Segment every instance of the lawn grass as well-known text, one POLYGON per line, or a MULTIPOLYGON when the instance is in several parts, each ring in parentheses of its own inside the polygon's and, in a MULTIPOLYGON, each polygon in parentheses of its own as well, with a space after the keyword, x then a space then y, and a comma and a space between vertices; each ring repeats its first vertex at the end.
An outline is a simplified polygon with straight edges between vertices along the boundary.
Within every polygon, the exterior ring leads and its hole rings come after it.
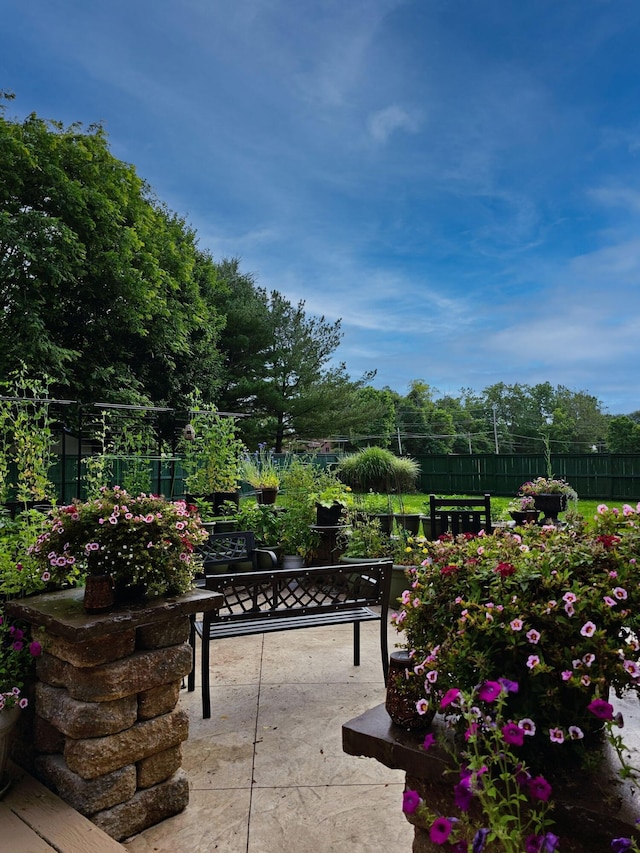
MULTIPOLYGON (((422 493, 413 493, 400 496, 391 496, 391 501, 394 512, 401 512, 429 514, 429 495, 422 493)), ((577 511, 587 522, 591 521, 596 513, 598 504, 606 503, 610 508, 615 507, 621 508, 624 503, 629 503, 629 501, 604 501, 600 499, 577 499, 577 511)), ((491 496, 492 517, 493 521, 509 519, 507 507, 513 497, 491 496)), ((467 497, 478 497, 478 495, 471 496, 451 495, 457 499, 467 497)), ((572 509, 571 501, 568 509, 572 509)))

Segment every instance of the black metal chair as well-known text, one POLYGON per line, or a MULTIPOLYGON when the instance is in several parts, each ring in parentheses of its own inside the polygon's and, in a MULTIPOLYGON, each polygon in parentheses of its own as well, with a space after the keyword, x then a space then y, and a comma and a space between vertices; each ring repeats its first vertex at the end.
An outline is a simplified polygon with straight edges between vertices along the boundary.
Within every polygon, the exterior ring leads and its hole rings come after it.
POLYGON ((461 533, 472 533, 476 534, 483 530, 487 533, 492 533, 490 498, 490 494, 486 493, 482 498, 467 498, 463 499, 447 498, 437 498, 434 494, 430 494, 430 522, 431 538, 435 539, 444 532, 454 535, 461 533))

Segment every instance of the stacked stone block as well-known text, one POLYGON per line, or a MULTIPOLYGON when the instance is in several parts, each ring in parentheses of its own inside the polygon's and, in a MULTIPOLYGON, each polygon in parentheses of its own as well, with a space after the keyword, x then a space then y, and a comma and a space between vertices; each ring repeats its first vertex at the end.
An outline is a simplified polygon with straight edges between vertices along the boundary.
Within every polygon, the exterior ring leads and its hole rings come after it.
POLYGON ((181 767, 181 744, 188 738, 188 716, 177 707, 181 683, 191 669, 192 653, 188 640, 189 616, 180 615, 158 623, 118 630, 92 639, 75 642, 47 633, 43 646, 46 650, 38 663, 34 736, 36 772, 46 785, 116 840, 127 838, 184 809, 188 802, 188 781, 181 767))

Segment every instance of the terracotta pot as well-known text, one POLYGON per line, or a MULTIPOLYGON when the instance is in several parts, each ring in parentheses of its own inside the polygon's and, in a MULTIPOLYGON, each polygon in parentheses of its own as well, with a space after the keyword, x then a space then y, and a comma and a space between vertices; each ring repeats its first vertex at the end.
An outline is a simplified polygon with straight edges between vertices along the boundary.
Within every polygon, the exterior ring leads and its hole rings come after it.
POLYGON ((84 610, 88 613, 98 613, 108 611, 113 607, 115 601, 113 580, 110 574, 88 574, 85 583, 85 591, 83 601, 84 610))
POLYGON ((429 728, 435 716, 438 702, 435 696, 428 710, 426 714, 419 714, 416 708, 416 703, 423 695, 423 679, 416 678, 411 681, 407 680, 405 676, 406 670, 412 670, 414 663, 405 649, 391 653, 385 707, 393 723, 407 730, 416 731, 425 730, 429 728))

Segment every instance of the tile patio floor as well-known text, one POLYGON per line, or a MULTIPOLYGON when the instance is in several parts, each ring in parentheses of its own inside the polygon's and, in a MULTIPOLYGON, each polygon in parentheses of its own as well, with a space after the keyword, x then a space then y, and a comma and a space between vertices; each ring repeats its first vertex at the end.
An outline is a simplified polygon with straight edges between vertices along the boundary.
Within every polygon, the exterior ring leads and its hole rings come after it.
MULTIPOLYGON (((379 648, 379 624, 361 624, 361 667, 353 667, 352 626, 309 629, 217 641, 211 646, 212 717, 202 720, 198 670, 195 693, 182 692, 180 702, 190 716, 190 737, 183 747, 183 766, 189 775, 190 801, 186 810, 124 843, 129 853, 209 853, 214 850, 223 853, 368 853, 379 850, 410 853, 414 833, 401 812, 404 773, 388 769, 372 759, 351 757, 341 751, 341 724, 385 700, 379 648)), ((389 627, 389 647, 392 651, 399 635, 389 627)))

